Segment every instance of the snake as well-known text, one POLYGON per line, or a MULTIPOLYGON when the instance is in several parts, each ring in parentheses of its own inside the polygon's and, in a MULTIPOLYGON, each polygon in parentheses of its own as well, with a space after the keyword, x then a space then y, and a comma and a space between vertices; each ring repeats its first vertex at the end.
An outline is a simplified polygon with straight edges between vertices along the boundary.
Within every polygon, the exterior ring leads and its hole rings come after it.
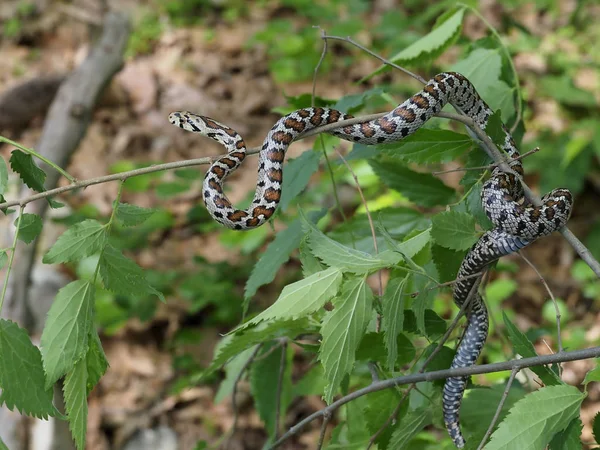
MULTIPOLYGON (((453 300, 460 309, 468 299, 466 329, 458 346, 451 368, 463 368, 473 366, 480 355, 488 334, 488 312, 479 292, 470 293, 477 280, 477 274, 501 257, 516 252, 534 241, 563 227, 569 219, 573 203, 572 194, 566 189, 555 189, 543 197, 541 207, 523 201, 524 194, 520 179, 524 172, 518 149, 508 129, 502 124, 504 137, 500 147, 508 156, 509 171, 494 168, 489 179, 482 185, 481 198, 484 211, 495 227, 484 233, 466 254, 459 269, 453 292, 453 300)), ((223 186, 225 179, 241 166, 248 151, 244 140, 235 130, 210 118, 185 111, 172 112, 169 116, 170 123, 183 129, 209 137, 223 145, 228 153, 214 161, 208 170, 203 182, 202 195, 209 213, 216 221, 229 228, 239 230, 250 230, 262 225, 274 215, 281 197, 285 153, 292 142, 310 130, 353 117, 332 108, 312 107, 297 110, 280 118, 267 134, 259 153, 258 181, 251 205, 245 210, 235 208, 224 193, 223 186)), ((378 118, 336 128, 327 132, 345 140, 366 145, 373 145, 398 141, 412 134, 448 104, 472 119, 476 126, 485 131, 493 111, 478 94, 473 85, 464 75, 454 72, 444 72, 435 76, 418 92, 389 112, 378 118)), ((442 394, 443 418, 448 432, 457 449, 466 445, 459 421, 459 412, 468 377, 451 377, 446 380, 442 394)))

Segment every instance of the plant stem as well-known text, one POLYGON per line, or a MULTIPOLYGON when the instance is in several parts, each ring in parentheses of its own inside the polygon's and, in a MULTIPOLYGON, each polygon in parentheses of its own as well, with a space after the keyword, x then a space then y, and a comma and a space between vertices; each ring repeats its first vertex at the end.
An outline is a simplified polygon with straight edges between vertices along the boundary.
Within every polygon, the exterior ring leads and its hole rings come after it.
POLYGON ((9 278, 14 259, 14 256, 16 252, 16 247, 18 242, 18 238, 20 227, 21 221, 23 216, 24 206, 21 206, 19 213, 19 216, 17 220, 15 233, 11 249, 11 253, 6 271, 4 283, 0 297, 0 313, 1 313, 8 286, 9 278))

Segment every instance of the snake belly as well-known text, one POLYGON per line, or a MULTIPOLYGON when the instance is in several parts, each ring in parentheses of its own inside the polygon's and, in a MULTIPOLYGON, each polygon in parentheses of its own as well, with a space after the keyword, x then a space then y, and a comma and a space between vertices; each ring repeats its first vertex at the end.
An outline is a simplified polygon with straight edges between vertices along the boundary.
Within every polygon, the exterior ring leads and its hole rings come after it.
MULTIPOLYGON (((228 154, 216 160, 208 170, 203 182, 203 198, 209 212, 216 221, 231 229, 244 230, 253 229, 263 224, 274 215, 281 197, 285 153, 290 144, 309 130, 350 118, 347 114, 328 108, 305 108, 293 112, 278 120, 266 136, 259 154, 258 178, 254 198, 250 206, 244 210, 235 208, 223 192, 224 180, 241 165, 246 155, 246 143, 235 130, 210 118, 183 111, 169 114, 169 121, 180 128, 210 137, 226 147, 228 154)), ((517 176, 524 173, 515 143, 508 130, 504 127, 505 139, 501 147, 511 159, 509 163, 514 173, 505 173, 496 168, 482 189, 482 206, 496 228, 485 233, 469 251, 461 264, 453 293, 455 304, 461 308, 476 280, 473 276, 499 258, 521 249, 535 240, 560 228, 568 221, 572 206, 572 195, 567 189, 557 189, 543 197, 541 207, 522 203, 523 191, 517 176)), ((455 72, 444 72, 431 79, 423 89, 380 118, 339 128, 328 132, 342 139, 367 145, 398 141, 412 134, 448 103, 471 118, 484 131, 493 112, 480 97, 467 78, 455 72)), ((452 364, 452 368, 469 367, 475 363, 487 338, 488 316, 482 297, 474 292, 467 310, 467 328, 452 364)), ((464 447, 465 441, 459 426, 459 410, 468 377, 447 378, 443 392, 443 413, 446 427, 455 445, 459 448, 464 447)))

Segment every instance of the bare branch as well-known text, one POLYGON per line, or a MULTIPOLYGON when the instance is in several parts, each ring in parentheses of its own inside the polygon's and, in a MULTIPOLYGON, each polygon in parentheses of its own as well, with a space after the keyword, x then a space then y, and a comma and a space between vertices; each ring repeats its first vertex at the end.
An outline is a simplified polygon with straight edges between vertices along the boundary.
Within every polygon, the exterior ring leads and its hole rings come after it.
POLYGON ((330 414, 345 404, 355 399, 371 393, 397 386, 422 382, 439 380, 454 377, 460 377, 514 370, 520 370, 528 367, 567 362, 567 361, 582 360, 600 357, 600 347, 593 347, 585 349, 512 360, 499 363, 472 366, 464 368, 448 369, 430 372, 405 375, 375 383, 346 395, 324 408, 310 415, 292 427, 269 448, 272 449, 276 448, 292 436, 298 433, 307 425, 317 418, 330 414))
POLYGON ((323 422, 322 422, 320 434, 318 442, 316 448, 317 450, 321 450, 321 449, 323 445, 327 427, 332 417, 332 413, 328 411, 328 413, 323 414, 323 422))

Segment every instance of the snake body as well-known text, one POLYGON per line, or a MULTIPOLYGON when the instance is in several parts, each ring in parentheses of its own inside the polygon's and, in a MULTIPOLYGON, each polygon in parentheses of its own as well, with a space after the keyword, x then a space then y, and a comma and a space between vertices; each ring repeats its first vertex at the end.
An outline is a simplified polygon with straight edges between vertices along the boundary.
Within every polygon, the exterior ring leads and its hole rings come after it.
MULTIPOLYGON (((212 119, 187 112, 174 112, 168 117, 171 123, 183 129, 205 135, 219 142, 227 148, 228 154, 214 162, 207 172, 203 186, 203 197, 208 210, 214 219, 229 228, 241 230, 253 229, 265 223, 275 212, 281 196, 283 165, 286 150, 295 139, 313 128, 351 118, 338 110, 323 108, 305 108, 293 112, 279 119, 267 135, 259 155, 258 181, 254 198, 250 207, 245 210, 236 209, 223 193, 223 181, 241 165, 246 155, 246 146, 240 135, 230 128, 212 119)), ((460 308, 467 299, 476 279, 468 276, 479 273, 483 268, 499 258, 521 249, 535 240, 560 228, 568 221, 572 206, 572 195, 567 189, 556 189, 543 198, 543 205, 539 207, 522 203, 523 193, 520 182, 514 173, 505 173, 496 168, 482 189, 482 205, 496 228, 485 233, 469 251, 461 264, 453 294, 456 305, 460 308)), ((426 84, 424 88, 388 113, 377 119, 339 128, 329 132, 342 139, 367 145, 397 141, 413 133, 448 103, 469 116, 484 131, 492 112, 466 77, 458 73, 446 72, 437 75, 426 84)), ((452 364, 453 368, 468 367, 475 363, 487 338, 488 316, 484 302, 478 293, 473 293, 467 313, 467 328, 452 364)), ((468 378, 447 378, 443 393, 443 413, 447 429, 456 446, 462 448, 465 444, 459 425, 459 409, 468 378)), ((505 138, 501 147, 511 159, 509 164, 516 174, 522 175, 523 171, 517 148, 509 132, 504 128, 505 138)))

